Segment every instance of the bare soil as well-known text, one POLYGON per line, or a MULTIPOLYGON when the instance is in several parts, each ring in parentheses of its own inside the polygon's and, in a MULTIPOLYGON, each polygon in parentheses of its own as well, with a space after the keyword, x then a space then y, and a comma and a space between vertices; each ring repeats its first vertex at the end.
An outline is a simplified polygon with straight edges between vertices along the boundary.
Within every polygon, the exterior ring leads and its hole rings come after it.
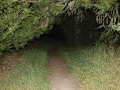
POLYGON ((16 63, 25 59, 23 58, 22 53, 23 52, 18 51, 20 52, 16 52, 9 54, 11 55, 5 55, 2 59, 2 65, 0 65, 0 72, 8 72, 13 69, 16 63))
POLYGON ((53 48, 48 51, 49 57, 49 66, 48 68, 51 74, 51 76, 49 78, 49 82, 51 86, 51 90, 78 90, 79 87, 78 82, 76 78, 72 78, 70 75, 69 71, 66 65, 64 64, 63 59, 58 53, 57 55, 57 49, 58 47, 57 46, 53 48))
POLYGON ((42 46, 42 43, 36 40, 33 41, 35 42, 33 42, 24 48, 24 51, 23 49, 17 52, 14 52, 6 55, 2 58, 0 58, 2 62, 2 65, 0 65, 0 73, 3 72, 8 72, 12 70, 16 64, 16 63, 24 60, 23 54, 21 54, 25 51, 27 51, 31 49, 31 48, 35 48, 39 49, 42 48, 43 44, 42 46))

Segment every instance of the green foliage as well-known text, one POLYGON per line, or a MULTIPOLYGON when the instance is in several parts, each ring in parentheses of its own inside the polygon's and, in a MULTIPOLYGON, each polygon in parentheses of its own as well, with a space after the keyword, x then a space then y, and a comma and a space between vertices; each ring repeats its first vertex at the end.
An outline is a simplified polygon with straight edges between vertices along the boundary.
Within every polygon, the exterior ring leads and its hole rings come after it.
POLYGON ((120 23, 115 24, 117 25, 112 25, 112 29, 116 31, 120 32, 120 23))
POLYGON ((59 11, 62 7, 57 6, 53 5, 55 4, 51 5, 52 0, 51 2, 50 2, 46 0, 43 0, 39 2, 33 3, 24 2, 20 1, 13 2, 12 0, 3 0, 5 1, 1 1, 0 4, 1 8, 0 9, 0 18, 1 16, 0 23, 0 52, 6 50, 11 50, 12 48, 16 48, 17 50, 25 45, 26 45, 29 40, 33 40, 35 36, 36 37, 40 37, 39 36, 47 31, 47 26, 48 28, 49 23, 52 23, 54 18, 53 17, 57 15, 59 11), (55 9, 52 7, 56 7, 55 9))
POLYGON ((112 7, 110 6, 112 6, 116 3, 112 0, 99 0, 98 2, 101 4, 96 4, 93 6, 97 7, 100 11, 100 13, 103 13, 107 11, 112 7))
POLYGON ((76 0, 76 4, 79 6, 87 8, 91 8, 92 5, 93 7, 94 0, 76 0))
POLYGON ((77 10, 79 7, 90 8, 93 6, 94 6, 100 10, 102 12, 107 10, 111 8, 114 3, 114 1, 110 0, 100 0, 100 4, 94 4, 93 0, 40 0, 36 2, 32 2, 32 0, 3 0, 5 1, 0 1, 0 56, 3 52, 4 51, 9 50, 9 51, 14 48, 18 50, 19 48, 23 48, 28 42, 28 41, 32 40, 36 37, 38 37, 42 34, 48 32, 48 29, 49 25, 54 24, 56 19, 56 16, 63 14, 66 14, 66 11, 68 15, 74 14, 81 15, 76 13, 78 13, 77 10))

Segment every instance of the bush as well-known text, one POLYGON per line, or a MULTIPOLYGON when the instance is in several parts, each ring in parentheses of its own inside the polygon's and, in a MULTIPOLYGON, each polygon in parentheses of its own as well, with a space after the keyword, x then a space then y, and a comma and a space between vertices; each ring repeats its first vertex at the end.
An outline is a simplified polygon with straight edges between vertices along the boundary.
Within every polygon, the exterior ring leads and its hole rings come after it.
MULTIPOLYGON (((22 47, 23 48, 28 42, 28 41, 32 40, 36 37, 39 37, 40 35, 49 31, 49 26, 54 23, 56 19, 55 20, 56 16, 58 16, 63 14, 70 15, 75 14, 79 16, 81 13, 77 12, 78 8, 83 7, 86 9, 86 8, 90 8, 94 7, 98 9, 98 12, 95 13, 103 13, 111 8, 115 3, 115 2, 110 0, 106 0, 106 3, 104 3, 104 0, 101 0, 99 1, 100 3, 94 1, 88 0, 85 2, 86 0, 71 0, 73 1, 66 0, 60 1, 62 0, 39 0, 38 2, 34 2, 31 0, 3 0, 5 1, 0 1, 0 7, 1 5, 0 12, 0 18, 1 16, 0 23, 0 55, 2 55, 3 51, 7 51, 6 50, 10 51, 14 48, 17 50, 22 47)), ((70 38, 71 40, 75 38, 73 38, 70 38)), ((72 35, 74 36, 74 32, 72 35)), ((68 41, 70 41, 69 38, 68 41)), ((68 32, 69 34, 69 31, 68 32)), ((67 34, 66 35, 67 37, 67 34)))

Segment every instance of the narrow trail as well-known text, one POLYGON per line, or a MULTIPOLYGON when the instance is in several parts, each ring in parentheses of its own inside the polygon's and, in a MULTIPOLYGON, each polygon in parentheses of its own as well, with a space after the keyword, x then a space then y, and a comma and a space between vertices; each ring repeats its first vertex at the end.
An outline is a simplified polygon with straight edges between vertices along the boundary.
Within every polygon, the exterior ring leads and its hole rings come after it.
POLYGON ((58 47, 57 46, 53 48, 48 51, 49 57, 49 67, 48 68, 51 74, 51 76, 49 78, 49 82, 51 86, 51 90, 78 90, 78 83, 76 79, 75 78, 71 78, 67 67, 63 62, 63 58, 58 54, 57 53, 57 49, 58 47))

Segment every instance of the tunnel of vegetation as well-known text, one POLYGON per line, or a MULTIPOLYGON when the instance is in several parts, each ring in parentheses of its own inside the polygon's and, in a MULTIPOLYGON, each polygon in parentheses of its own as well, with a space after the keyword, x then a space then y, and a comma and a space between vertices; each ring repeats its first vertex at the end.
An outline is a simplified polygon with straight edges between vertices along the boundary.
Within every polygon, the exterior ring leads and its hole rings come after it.
POLYGON ((81 44, 87 44, 90 42, 94 42, 94 41, 99 39, 106 42, 111 44, 114 43, 119 42, 120 20, 119 13, 120 15, 119 6, 119 0, 3 0, 5 1, 0 1, 0 49, 0 56, 1 56, 7 51, 11 51, 14 49, 19 50, 19 49, 24 47, 28 42, 33 40, 35 38, 39 38, 42 34, 49 33, 55 33, 57 37, 58 35, 62 34, 65 38, 68 44, 72 45, 81 44), (58 31, 54 31, 54 27, 56 30, 58 31))

